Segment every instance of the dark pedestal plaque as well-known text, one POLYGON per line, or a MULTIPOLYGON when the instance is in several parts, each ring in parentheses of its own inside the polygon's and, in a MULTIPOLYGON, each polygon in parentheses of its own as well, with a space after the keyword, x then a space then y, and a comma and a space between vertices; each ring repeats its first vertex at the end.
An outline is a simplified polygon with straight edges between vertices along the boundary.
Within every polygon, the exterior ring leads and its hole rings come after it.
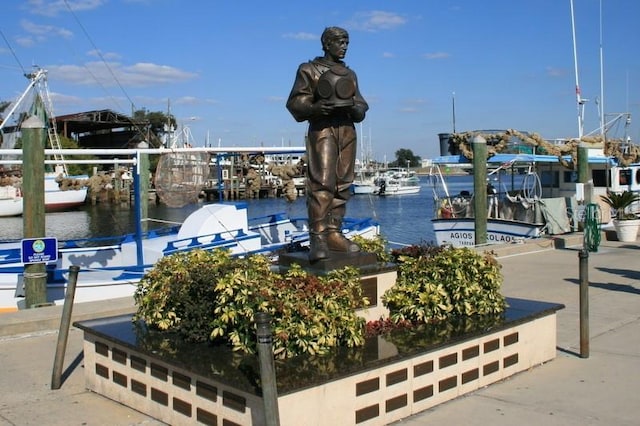
POLYGON ((366 270, 378 267, 376 254, 365 252, 348 253, 331 251, 329 258, 320 260, 313 262, 309 261, 309 251, 298 251, 289 253, 281 254, 278 261, 280 268, 286 268, 294 264, 299 264, 304 270, 324 273, 347 266, 351 266, 362 270, 366 270))

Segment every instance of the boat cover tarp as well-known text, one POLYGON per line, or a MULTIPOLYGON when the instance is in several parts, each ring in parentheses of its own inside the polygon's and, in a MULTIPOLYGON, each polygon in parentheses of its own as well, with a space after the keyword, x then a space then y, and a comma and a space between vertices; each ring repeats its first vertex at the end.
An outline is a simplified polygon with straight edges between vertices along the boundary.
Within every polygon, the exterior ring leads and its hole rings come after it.
POLYGON ((567 213, 567 205, 564 197, 560 197, 556 198, 545 198, 539 201, 541 210, 547 226, 547 230, 549 234, 554 235, 567 233, 571 231, 571 227, 567 213))

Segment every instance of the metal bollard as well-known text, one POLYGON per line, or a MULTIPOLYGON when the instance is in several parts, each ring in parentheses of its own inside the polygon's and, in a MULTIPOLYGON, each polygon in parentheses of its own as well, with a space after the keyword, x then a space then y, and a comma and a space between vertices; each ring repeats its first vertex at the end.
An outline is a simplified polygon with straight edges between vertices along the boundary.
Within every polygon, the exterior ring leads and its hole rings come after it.
POLYGON ((51 390, 56 390, 60 388, 61 384, 61 378, 64 360, 72 314, 72 309, 74 301, 76 284, 79 270, 79 266, 70 266, 69 271, 69 279, 66 291, 63 309, 54 362, 51 385, 51 390))
POLYGON ((589 253, 587 249, 582 249, 579 253, 579 270, 580 290, 579 294, 580 330, 580 354, 581 358, 589 358, 589 309, 588 290, 589 286, 588 271, 588 263, 589 253))
POLYGON ((257 331, 257 351, 258 349, 262 393, 264 406, 265 422, 266 426, 280 426, 279 415, 277 389, 272 342, 272 335, 270 325, 271 317, 268 313, 260 312, 255 315, 257 331))

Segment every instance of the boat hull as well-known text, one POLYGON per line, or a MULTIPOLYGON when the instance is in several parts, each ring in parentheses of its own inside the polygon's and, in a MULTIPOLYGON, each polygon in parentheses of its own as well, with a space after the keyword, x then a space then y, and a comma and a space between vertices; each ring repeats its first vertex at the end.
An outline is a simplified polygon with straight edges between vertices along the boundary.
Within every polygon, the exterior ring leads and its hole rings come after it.
MULTIPOLYGON (((44 196, 45 200, 45 210, 48 212, 61 211, 73 208, 84 204, 86 200, 88 190, 87 187, 81 187, 77 189, 62 189, 56 180, 58 175, 54 173, 45 175, 44 188, 45 192, 44 196)), ((78 180, 80 181, 88 179, 88 175, 77 175, 75 176, 68 176, 68 179, 78 180)))
MULTIPOLYGON (((520 242, 524 239, 536 238, 541 236, 545 225, 541 223, 528 223, 501 219, 489 218, 487 221, 487 244, 494 244, 515 243, 520 242)), ((475 218, 442 218, 432 220, 437 245, 451 245, 455 247, 471 246, 475 246, 475 218)))
POLYGON ((0 186, 0 217, 4 217, 17 216, 21 215, 23 211, 23 199, 21 195, 20 190, 12 186, 0 186))
POLYGON ((379 190, 375 193, 380 196, 403 195, 416 194, 420 192, 421 186, 397 186, 399 187, 391 186, 387 186, 383 192, 379 190))
POLYGON ((354 182, 351 186, 351 192, 355 195, 363 195, 370 194, 374 193, 374 192, 376 188, 375 184, 371 183, 358 183, 354 182))
MULTIPOLYGON (((58 260, 47 266, 47 302, 58 304, 63 303, 71 266, 79 267, 79 271, 74 301, 84 302, 132 296, 140 279, 163 256, 199 249, 206 250, 227 249, 237 256, 259 253, 275 257, 279 251, 309 246, 309 233, 306 219, 290 218, 281 213, 251 219, 247 218, 246 203, 216 203, 204 206, 192 213, 181 226, 151 231, 140 238, 133 235, 99 239, 101 245, 95 246, 95 240, 58 241, 58 260)), ((25 308, 24 287, 24 265, 21 260, 20 241, 0 244, 0 313, 25 308)), ((372 238, 379 234, 378 224, 370 219, 344 218, 343 233, 350 238, 356 235, 372 238)))
MULTIPOLYGON (((45 176, 44 186, 45 190, 44 196, 45 208, 45 212, 54 212, 67 210, 84 204, 86 200, 88 190, 85 186, 78 189, 62 190, 56 181, 54 176, 45 176)), ((23 196, 15 187, 0 187, 0 217, 18 216, 23 214, 23 196)), ((76 179, 88 179, 87 175, 69 177, 76 179)))
POLYGON ((45 209, 47 212, 62 211, 83 205, 85 203, 87 194, 87 188, 76 190, 61 191, 47 192, 45 194, 45 209))
POLYGON ((18 216, 23 213, 23 204, 21 196, 20 198, 4 199, 0 199, 0 217, 5 217, 18 216))

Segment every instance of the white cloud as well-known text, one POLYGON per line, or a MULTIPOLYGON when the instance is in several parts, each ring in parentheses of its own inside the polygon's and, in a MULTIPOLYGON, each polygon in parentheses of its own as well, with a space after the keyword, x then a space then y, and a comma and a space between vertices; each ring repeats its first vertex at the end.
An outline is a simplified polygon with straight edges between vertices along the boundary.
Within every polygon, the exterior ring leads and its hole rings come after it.
POLYGON ((75 85, 91 85, 112 86, 121 85, 125 87, 144 87, 165 84, 169 84, 194 79, 197 74, 169 66, 150 63, 138 63, 127 66, 117 62, 106 63, 102 62, 89 62, 82 66, 76 65, 48 66, 49 74, 52 79, 58 79, 75 85))
POLYGON ((376 32, 382 30, 387 30, 394 29, 403 25, 407 22, 407 19, 400 15, 392 12, 373 10, 375 11, 361 12, 356 14, 353 19, 349 22, 349 26, 357 30, 376 32))
POLYGON ((299 40, 319 40, 320 36, 311 33, 303 32, 299 32, 295 33, 287 33, 282 35, 283 39, 284 38, 299 40))
POLYGON ((27 4, 30 12, 34 14, 46 16, 55 16, 59 13, 70 9, 75 12, 80 11, 93 10, 105 4, 106 0, 28 0, 27 4))
POLYGON ((73 36, 73 32, 65 28, 48 25, 40 25, 28 20, 21 20, 20 23, 21 27, 28 33, 35 36, 46 36, 51 35, 69 39, 73 36))
POLYGON ((271 103, 284 103, 286 100, 286 98, 282 96, 276 96, 275 95, 267 97, 267 101, 271 103))
POLYGON ((103 52, 94 49, 87 52, 87 56, 95 57, 107 60, 108 59, 114 60, 115 59, 120 59, 121 57, 118 53, 112 52, 103 52))
POLYGON ((26 47, 26 48, 34 46, 36 44, 36 40, 32 37, 26 36, 20 36, 15 38, 16 43, 20 46, 22 47, 26 47))
POLYGON ((50 92, 50 96, 53 104, 55 105, 68 107, 69 106, 73 106, 82 105, 86 101, 79 97, 70 95, 66 95, 55 92, 50 92))
POLYGON ((551 77, 563 77, 567 75, 567 71, 566 69, 550 67, 546 67, 546 74, 551 77))
POLYGON ((433 60, 442 59, 446 59, 452 56, 448 53, 442 52, 435 52, 433 53, 427 53, 423 55, 426 59, 433 60))

